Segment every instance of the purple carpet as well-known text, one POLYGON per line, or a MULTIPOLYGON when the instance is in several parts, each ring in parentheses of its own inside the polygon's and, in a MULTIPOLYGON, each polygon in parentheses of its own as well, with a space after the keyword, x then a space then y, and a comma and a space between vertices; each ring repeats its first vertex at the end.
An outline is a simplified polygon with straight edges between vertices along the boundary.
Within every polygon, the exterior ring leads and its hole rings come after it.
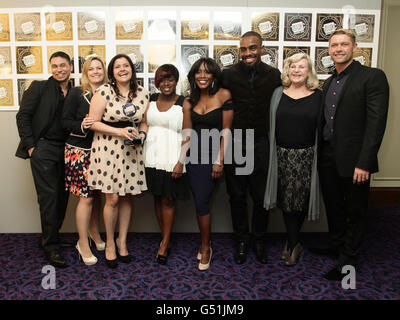
MULTIPOLYGON (((266 266, 258 263, 252 251, 245 264, 238 266, 233 261, 233 243, 231 234, 212 234, 213 257, 210 269, 203 272, 197 270, 198 262, 196 258, 199 242, 199 235, 191 233, 173 234, 172 250, 166 266, 161 266, 154 260, 160 240, 160 235, 155 233, 131 233, 128 237, 128 249, 134 259, 129 265, 119 263, 117 269, 111 270, 105 265, 104 252, 93 251, 100 261, 94 266, 86 266, 80 261, 75 248, 62 250, 70 267, 63 269, 56 269, 56 288, 45 290, 41 284, 46 274, 42 273, 42 268, 47 264, 38 246, 39 234, 0 234, 0 300, 85 300, 104 299, 119 300, 124 299, 147 300, 258 300, 262 299, 283 300, 318 300, 322 299, 337 300, 360 299, 389 300, 400 299, 400 208, 369 209, 367 234, 360 258, 360 266, 356 278, 356 289, 343 289, 340 283, 326 281, 320 275, 335 266, 335 261, 329 258, 312 255, 306 248, 304 258, 297 266, 290 268, 284 266, 279 258, 284 239, 282 234, 269 235, 269 262, 266 266)), ((304 234, 302 239, 305 247, 325 244, 327 235, 315 234, 304 234)), ((63 239, 76 243, 77 234, 63 234, 63 239)))

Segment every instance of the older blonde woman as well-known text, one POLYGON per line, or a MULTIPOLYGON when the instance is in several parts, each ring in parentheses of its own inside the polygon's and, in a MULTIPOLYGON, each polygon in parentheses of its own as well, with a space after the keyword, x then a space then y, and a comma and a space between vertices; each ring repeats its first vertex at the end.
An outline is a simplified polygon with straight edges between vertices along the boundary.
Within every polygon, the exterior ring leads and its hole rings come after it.
POLYGON ((319 195, 316 158, 317 154, 317 126, 318 116, 321 104, 321 91, 317 89, 318 81, 313 64, 309 56, 303 53, 298 53, 286 59, 284 63, 283 71, 281 76, 283 85, 275 90, 271 99, 270 118, 270 155, 269 168, 264 205, 267 210, 278 206, 282 211, 287 233, 287 239, 281 256, 286 266, 293 266, 303 257, 303 248, 299 241, 299 233, 307 213, 309 221, 319 218, 319 195))
POLYGON ((92 253, 89 247, 88 236, 95 242, 97 250, 101 251, 105 249, 105 244, 102 240, 99 233, 100 193, 90 190, 88 184, 88 171, 90 160, 91 148, 94 132, 88 130, 94 122, 93 118, 88 117, 90 101, 97 88, 107 81, 105 66, 102 60, 97 57, 91 57, 84 63, 82 72, 81 87, 72 88, 65 101, 63 111, 63 127, 71 133, 66 141, 65 152, 65 188, 72 194, 79 197, 79 201, 76 210, 76 222, 79 235, 79 240, 75 246, 86 265, 92 265, 96 263, 97 259, 92 253))

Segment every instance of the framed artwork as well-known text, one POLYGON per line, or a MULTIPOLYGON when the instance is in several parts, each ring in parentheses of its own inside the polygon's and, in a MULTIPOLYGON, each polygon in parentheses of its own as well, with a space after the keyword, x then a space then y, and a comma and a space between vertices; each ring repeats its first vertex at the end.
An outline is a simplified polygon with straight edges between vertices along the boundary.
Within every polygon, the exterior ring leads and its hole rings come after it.
POLYGON ((41 34, 41 24, 40 13, 14 13, 14 19, 15 37, 16 41, 42 41, 41 34))
POLYGON ((39 74, 43 73, 42 54, 42 46, 33 46, 31 47, 16 47, 17 74, 39 74))
POLYGON ((343 14, 317 14, 316 37, 316 41, 325 41, 325 42, 329 41, 329 38, 332 33, 337 29, 339 29, 343 27, 343 14))
POLYGON ((116 13, 115 20, 115 34, 117 40, 139 40, 143 38, 143 11, 121 11, 116 13))
POLYGON ((0 41, 10 41, 10 30, 9 19, 9 15, 6 13, 2 14, 0 14, 0 41))
POLYGON ((284 40, 287 41, 311 41, 311 35, 312 13, 285 13, 284 40))
POLYGON ((230 67, 236 63, 239 62, 239 47, 237 46, 214 46, 214 58, 215 60, 222 70, 230 67))
POLYGON ((13 83, 12 79, 0 79, 0 107, 3 106, 12 106, 14 105, 13 92, 13 83))
POLYGON ((12 74, 12 65, 11 48, 9 47, 0 47, 0 74, 12 74))
POLYGON ((98 11, 94 12, 78 12, 78 40, 105 40, 105 12, 98 11))
POLYGON ((46 21, 46 39, 49 41, 69 41, 73 40, 73 33, 72 16, 72 12, 59 12, 55 13, 45 13, 46 21))
POLYGON ((252 13, 251 24, 252 31, 258 32, 262 37, 264 41, 279 41, 279 25, 280 13, 252 13))

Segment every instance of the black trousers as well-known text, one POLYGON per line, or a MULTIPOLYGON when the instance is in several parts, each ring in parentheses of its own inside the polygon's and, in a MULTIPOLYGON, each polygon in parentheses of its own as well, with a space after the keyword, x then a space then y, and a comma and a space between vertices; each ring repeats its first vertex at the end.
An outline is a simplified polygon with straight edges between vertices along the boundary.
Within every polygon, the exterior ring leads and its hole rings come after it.
POLYGON ((41 242, 42 246, 45 251, 55 250, 59 249, 59 230, 63 223, 66 211, 69 193, 65 190, 64 175, 65 177, 64 160, 64 143, 47 140, 42 138, 38 142, 33 152, 30 160, 32 173, 38 199, 41 220, 42 234, 41 242))
POLYGON ((237 174, 237 169, 244 166, 237 163, 233 156, 233 164, 225 164, 225 175, 227 190, 230 199, 231 213, 234 235, 236 241, 243 241, 249 244, 251 239, 251 234, 249 226, 249 219, 247 207, 247 193, 249 190, 253 203, 253 212, 251 225, 255 240, 261 242, 265 241, 266 233, 268 225, 268 211, 264 209, 263 205, 268 171, 269 151, 269 142, 267 137, 258 138, 246 148, 244 140, 234 143, 233 148, 233 154, 235 154, 235 148, 240 144, 242 148, 243 154, 246 158, 253 157, 254 161, 254 169, 250 173, 242 175, 237 174))
POLYGON ((365 234, 366 220, 366 215, 368 207, 368 197, 370 186, 370 181, 360 184, 353 184, 353 177, 341 177, 338 173, 334 161, 332 148, 328 145, 323 147, 319 163, 319 175, 322 192, 326 208, 330 240, 329 244, 331 248, 339 253, 339 265, 356 265, 363 239, 365 234))

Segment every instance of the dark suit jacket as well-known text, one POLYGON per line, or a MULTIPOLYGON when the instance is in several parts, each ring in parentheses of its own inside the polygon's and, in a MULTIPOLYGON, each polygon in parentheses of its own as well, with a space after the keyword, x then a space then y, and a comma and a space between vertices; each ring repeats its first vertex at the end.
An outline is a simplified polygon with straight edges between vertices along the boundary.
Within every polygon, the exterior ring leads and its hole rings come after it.
POLYGON ((51 77, 47 80, 39 81, 34 81, 28 89, 24 92, 19 111, 16 116, 18 130, 21 140, 16 152, 16 156, 25 159, 29 157, 28 152, 30 148, 35 146, 38 140, 45 135, 53 121, 55 116, 56 106, 58 106, 59 98, 59 83, 51 77))
POLYGON ((92 96, 92 92, 86 92, 83 95, 81 87, 75 87, 70 90, 65 100, 63 108, 62 123, 64 129, 71 134, 70 135, 65 142, 73 146, 88 149, 90 148, 93 140, 94 132, 90 130, 82 131, 81 125, 82 121, 89 112, 90 103, 92 96))
MULTIPOLYGON (((334 158, 339 175, 343 177, 353 177, 355 167, 362 169, 367 170, 371 173, 378 172, 378 163, 377 154, 382 141, 385 129, 388 109, 389 91, 388 83, 385 75, 383 71, 379 69, 363 66, 358 62, 354 60, 354 66, 341 92, 335 115, 333 137, 331 142, 334 150, 334 158)), ((323 89, 323 104, 328 89, 333 77, 329 77, 324 84, 323 89)), ((323 137, 322 131, 325 121, 322 111, 320 125, 320 137, 323 137)))

